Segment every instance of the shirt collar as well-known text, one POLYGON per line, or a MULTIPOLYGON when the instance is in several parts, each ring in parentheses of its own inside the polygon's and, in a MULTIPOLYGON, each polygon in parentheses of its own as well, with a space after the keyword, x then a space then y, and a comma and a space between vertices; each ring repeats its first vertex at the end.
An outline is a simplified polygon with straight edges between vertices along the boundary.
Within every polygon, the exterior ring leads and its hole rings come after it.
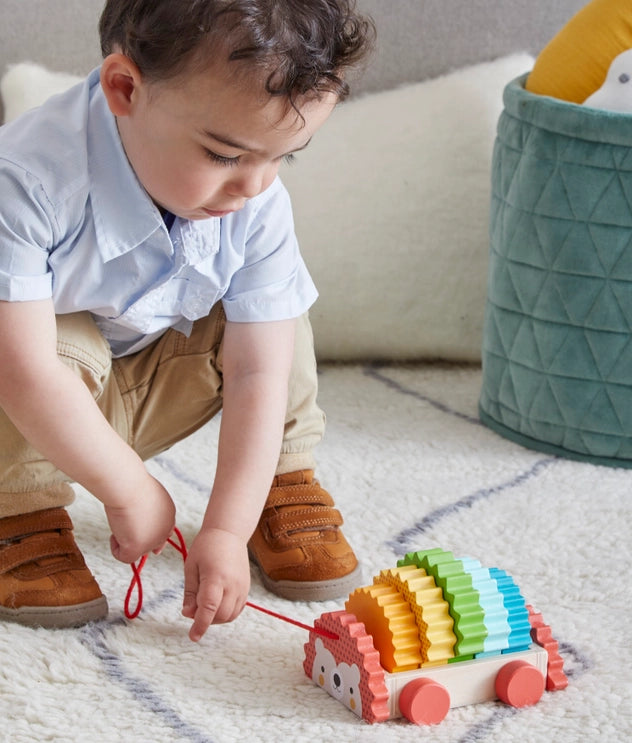
POLYGON ((167 233, 159 211, 139 181, 127 158, 117 129, 115 116, 110 111, 99 81, 100 68, 91 72, 86 83, 90 88, 90 105, 88 121, 89 174, 91 182, 90 197, 98 247, 104 261, 108 261, 131 250, 148 239, 152 234, 161 229, 168 240, 167 233))

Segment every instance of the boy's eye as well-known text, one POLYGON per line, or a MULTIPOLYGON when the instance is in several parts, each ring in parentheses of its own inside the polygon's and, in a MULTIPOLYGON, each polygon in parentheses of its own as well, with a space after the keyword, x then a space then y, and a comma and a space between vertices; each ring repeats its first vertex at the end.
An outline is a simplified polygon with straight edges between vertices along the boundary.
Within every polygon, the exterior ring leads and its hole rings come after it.
POLYGON ((231 167, 237 165, 240 159, 239 156, 235 157, 228 157, 220 155, 212 151, 207 149, 205 151, 208 158, 214 162, 223 166, 231 167))
MULTIPOLYGON (((240 162, 240 156, 232 157, 224 156, 210 150, 205 149, 206 156, 211 160, 220 165, 228 167, 235 166, 240 162)), ((291 153, 290 153, 279 158, 288 164, 292 164, 296 159, 295 155, 291 153)))

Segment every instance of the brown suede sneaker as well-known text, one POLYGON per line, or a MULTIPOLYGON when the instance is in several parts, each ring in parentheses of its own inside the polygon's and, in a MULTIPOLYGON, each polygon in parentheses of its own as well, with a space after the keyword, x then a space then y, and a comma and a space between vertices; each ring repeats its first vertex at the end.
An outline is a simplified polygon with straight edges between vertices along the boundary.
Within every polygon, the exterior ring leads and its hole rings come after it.
POLYGON ((64 508, 54 508, 0 519, 0 620, 10 620, 24 625, 51 628, 73 627, 106 617, 108 610, 106 599, 88 568, 72 534, 72 522, 64 508))
POLYGON ((311 469, 276 476, 257 527, 248 544, 251 560, 259 567, 265 587, 281 597, 294 600, 315 601, 339 598, 348 594, 361 583, 361 571, 354 553, 340 530, 343 520, 331 497, 314 478, 311 469))

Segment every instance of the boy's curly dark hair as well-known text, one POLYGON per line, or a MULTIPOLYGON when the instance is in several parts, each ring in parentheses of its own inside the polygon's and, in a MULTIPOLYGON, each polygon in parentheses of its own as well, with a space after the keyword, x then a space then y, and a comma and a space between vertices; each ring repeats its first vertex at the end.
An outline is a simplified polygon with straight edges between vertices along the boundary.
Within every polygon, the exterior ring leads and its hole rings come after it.
POLYGON ((118 50, 130 57, 148 81, 168 80, 189 69, 201 69, 219 53, 224 53, 229 61, 248 61, 259 66, 264 74, 266 92, 273 96, 285 96, 294 106, 298 97, 332 92, 342 101, 350 92, 344 71, 362 61, 374 42, 375 28, 372 20, 356 11, 355 0, 107 0, 99 24, 102 52, 104 56, 118 50))

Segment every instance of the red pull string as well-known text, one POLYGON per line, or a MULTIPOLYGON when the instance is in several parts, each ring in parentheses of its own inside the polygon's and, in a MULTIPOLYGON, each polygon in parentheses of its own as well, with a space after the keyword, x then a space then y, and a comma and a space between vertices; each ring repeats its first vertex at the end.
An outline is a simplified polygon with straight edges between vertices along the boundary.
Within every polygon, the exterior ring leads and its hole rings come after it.
MULTIPOLYGON (((141 572, 147 560, 147 555, 143 555, 137 564, 133 563, 131 565, 133 576, 126 595, 124 605, 124 612, 127 619, 134 619, 139 615, 142 608, 143 600, 143 592, 141 576, 141 572), (136 607, 132 612, 130 609, 130 601, 135 588, 137 589, 138 595, 136 607)), ((183 535, 177 527, 174 527, 174 533, 177 539, 177 543, 170 538, 166 541, 182 554, 183 560, 186 560, 187 554, 186 544, 183 535)))
MULTIPOLYGON (((147 555, 144 555, 138 562, 131 565, 133 575, 124 601, 124 614, 127 619, 135 619, 140 613, 143 602, 143 592, 141 576, 141 572, 147 560, 147 555), (134 610, 130 609, 131 598, 135 588, 137 592, 137 602, 134 610)), ((320 635, 329 639, 339 640, 339 635, 324 629, 305 624, 286 616, 247 601, 245 605, 260 612, 320 635)), ((179 529, 175 527, 174 532, 177 542, 170 538, 166 541, 182 554, 183 560, 187 558, 187 550, 184 538, 179 529)))
POLYGON ((281 614, 277 613, 248 601, 247 601, 245 605, 256 610, 286 622, 315 633, 327 638, 337 640, 339 639, 339 635, 324 629, 305 624, 281 614))
POLYGON ((132 562, 131 567, 133 576, 127 591, 124 604, 124 614, 127 619, 135 619, 140 613, 143 601, 143 592, 141 576, 141 571, 145 564, 147 559, 147 555, 143 555, 137 564, 132 562), (129 609, 132 593, 136 587, 138 595, 136 607, 133 611, 129 609))

